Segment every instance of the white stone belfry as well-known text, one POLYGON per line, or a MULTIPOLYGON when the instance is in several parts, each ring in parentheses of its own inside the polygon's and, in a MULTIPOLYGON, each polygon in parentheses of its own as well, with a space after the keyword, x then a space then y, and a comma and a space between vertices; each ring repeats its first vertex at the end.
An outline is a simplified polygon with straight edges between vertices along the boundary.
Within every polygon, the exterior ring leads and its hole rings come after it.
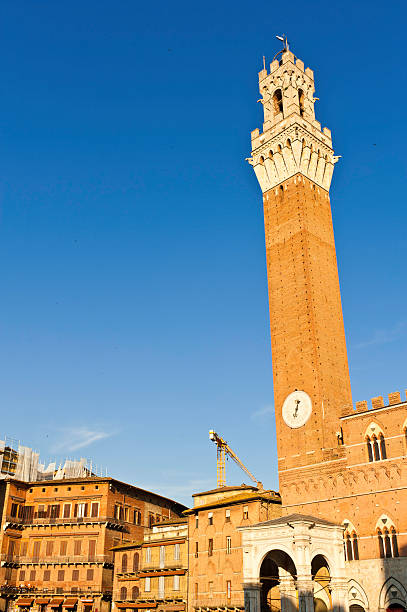
POLYGON ((270 65, 270 73, 263 69, 259 74, 259 87, 264 113, 263 133, 257 129, 252 132, 252 157, 247 159, 253 167, 263 193, 275 187, 287 179, 300 172, 320 187, 329 192, 334 166, 339 157, 334 156, 330 130, 325 127, 321 130, 321 124, 315 119, 314 104, 316 99, 314 95, 315 90, 313 72, 309 67, 304 70, 304 63, 295 57, 293 53, 287 50, 282 53, 280 61, 274 60, 270 65))

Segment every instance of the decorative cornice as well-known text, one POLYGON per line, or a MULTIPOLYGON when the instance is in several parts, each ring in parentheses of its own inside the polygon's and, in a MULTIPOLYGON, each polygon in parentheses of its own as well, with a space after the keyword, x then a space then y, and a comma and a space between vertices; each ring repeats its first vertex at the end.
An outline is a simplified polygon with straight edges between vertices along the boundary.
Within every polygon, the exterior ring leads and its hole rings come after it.
POLYGON ((253 167, 263 193, 277 186, 289 178, 300 173, 315 183, 324 190, 329 191, 334 167, 339 158, 333 155, 333 151, 331 147, 298 123, 294 122, 275 135, 271 136, 253 150, 252 155, 248 160, 253 167))

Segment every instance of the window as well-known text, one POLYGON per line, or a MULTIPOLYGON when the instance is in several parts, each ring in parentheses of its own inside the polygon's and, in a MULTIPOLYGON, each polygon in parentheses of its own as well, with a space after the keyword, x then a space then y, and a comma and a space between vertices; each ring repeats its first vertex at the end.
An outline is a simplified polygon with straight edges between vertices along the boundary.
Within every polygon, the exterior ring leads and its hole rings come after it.
POLYGON ((208 587, 209 597, 212 598, 213 596, 213 581, 211 581, 208 583, 208 587))
POLYGON ((60 507, 57 503, 57 505, 51 505, 49 508, 49 514, 50 518, 59 518, 60 512, 60 507))
POLYGON ((94 577, 94 570, 92 569, 87 569, 86 578, 87 581, 89 582, 93 581, 94 577))
POLYGON ((212 556, 213 554, 213 539, 209 539, 208 542, 208 556, 212 556))
POLYGON ((195 542, 195 558, 198 558, 198 542, 195 542))
POLYGON ((119 520, 122 518, 122 509, 120 505, 115 505, 114 512, 114 517, 119 520))
POLYGON ((386 526, 381 530, 380 528, 378 531, 379 547, 380 558, 387 558, 398 557, 399 555, 397 537, 397 535, 394 527, 390 527, 390 531, 386 526))
POLYGON ((78 569, 74 569, 73 571, 72 569, 72 581, 74 582, 78 582, 79 580, 79 571, 78 569))
POLYGON ((97 502, 92 502, 91 507, 91 517, 95 517, 94 518, 99 516, 99 503, 97 502))
POLYGON ((160 564, 160 568, 164 568, 165 564, 165 546, 160 546, 159 560, 160 564))
POLYGON ((226 522, 230 522, 231 520, 230 509, 227 509, 225 512, 225 520, 226 522))
POLYGON ((148 546, 145 550, 145 561, 146 563, 150 563, 151 561, 151 548, 149 547, 148 546))
POLYGON ((61 541, 60 544, 60 556, 66 556, 67 552, 67 541, 61 541))
POLYGON ((131 598, 132 600, 136 600, 139 596, 139 588, 137 586, 133 586, 132 590, 132 594, 131 598))
POLYGON ((43 581, 47 582, 50 581, 51 574, 50 570, 44 570, 43 579, 43 581))
POLYGON ((141 512, 137 509, 135 509, 133 513, 133 523, 137 525, 140 525, 141 523, 141 512))
POLYGON ((178 575, 174 575, 173 578, 173 591, 179 591, 180 589, 180 576, 178 575))
POLYGON ((231 536, 227 536, 226 539, 226 554, 231 554, 231 536))
POLYGON ((357 535, 354 531, 351 535, 347 530, 344 535, 345 555, 345 559, 348 561, 359 560, 358 541, 357 535))
POLYGON ((139 569, 139 553, 135 553, 133 559, 133 572, 137 572, 139 569))
POLYGON ((35 560, 39 560, 41 542, 40 540, 33 542, 33 559, 35 560))
POLYGON ((124 509, 124 521, 128 522, 129 518, 129 509, 130 508, 126 507, 124 509))
POLYGON ((213 525, 213 514, 214 513, 210 512, 208 514, 208 523, 209 525, 213 525))
POLYGON ((88 559, 92 561, 95 560, 96 554, 96 540, 89 540, 88 547, 88 559))
POLYGON ((19 576, 19 580, 23 582, 25 579, 25 570, 20 570, 19 576))
POLYGON ((299 105, 299 109, 301 117, 304 115, 305 107, 304 105, 305 99, 304 91, 301 89, 299 89, 298 92, 299 105))
POLYGON ((150 528, 151 528, 153 524, 155 519, 154 520, 154 515, 153 513, 149 513, 149 519, 148 523, 150 528))
POLYGON ((366 436, 366 442, 368 454, 368 458, 369 462, 378 461, 387 459, 387 456, 385 440, 383 433, 380 430, 377 434, 379 427, 373 422, 369 427, 366 436))
POLYGON ((178 543, 177 542, 174 546, 174 560, 180 560, 180 544, 178 543))
POLYGON ((127 598, 127 588, 125 587, 121 587, 120 592, 120 600, 126 600, 127 598))
POLYGON ((274 93, 273 98, 272 97, 274 114, 276 115, 283 112, 283 106, 282 93, 281 89, 277 89, 274 93))
POLYGON ((18 511, 18 504, 14 503, 11 504, 11 509, 10 514, 12 518, 17 517, 18 511))
POLYGON ((47 541, 46 544, 46 556, 52 556, 53 548, 54 541, 47 541))
POLYGON ((71 510, 71 504, 64 504, 63 509, 63 518, 70 518, 71 510))
POLYGON ((87 516, 88 514, 87 510, 88 504, 86 503, 77 503, 79 504, 75 504, 75 516, 79 518, 82 518, 87 516))
POLYGON ((74 543, 74 556, 78 556, 81 555, 81 551, 82 541, 80 540, 75 540, 74 543))
POLYGON ((60 582, 64 581, 64 577, 65 571, 63 570, 58 570, 57 575, 57 580, 60 582))
POLYGON ((39 504, 37 510, 37 518, 46 518, 46 514, 45 505, 41 504, 39 504))
POLYGON ((151 582, 150 577, 146 577, 145 580, 145 589, 144 587, 145 592, 150 592, 151 588, 151 582))
POLYGON ((126 573, 127 571, 127 555, 125 552, 122 557, 121 571, 122 573, 126 573))
MULTIPOLYGON (((199 526, 199 518, 197 514, 195 516, 195 528, 197 529, 199 526)), ((406 430, 406 440, 407 438, 407 428, 406 430)))
POLYGON ((230 600, 231 598, 231 581, 227 581, 226 583, 227 599, 230 600))
POLYGON ((249 512, 248 510, 248 506, 244 506, 243 509, 243 519, 248 519, 249 512))
POLYGON ((159 599, 163 599, 165 595, 165 577, 163 576, 159 576, 158 581, 158 597, 159 599))
POLYGON ((195 599, 199 598, 198 597, 199 590, 198 585, 198 583, 195 583, 194 587, 195 599))
POLYGON ((36 575, 36 574, 35 570, 31 570, 29 576, 29 578, 30 582, 35 581, 36 575))

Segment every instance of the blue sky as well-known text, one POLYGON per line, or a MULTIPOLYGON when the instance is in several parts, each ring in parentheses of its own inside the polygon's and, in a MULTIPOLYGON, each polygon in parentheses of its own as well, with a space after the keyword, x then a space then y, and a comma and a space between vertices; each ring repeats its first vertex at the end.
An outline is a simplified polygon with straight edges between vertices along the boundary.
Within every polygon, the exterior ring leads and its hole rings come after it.
MULTIPOLYGON (((288 33, 294 53, 316 72, 317 119, 332 129, 336 153, 343 156, 335 170, 331 194, 354 401, 407 388, 406 242, 405 67, 405 2, 380 3, 375 1, 284 3, 207 0, 204 4, 182 1, 146 3, 135 0, 68 2, 4 0, 0 8, 1 85, 0 126, 0 255, 2 300, 0 310, 0 393, 3 432, 39 449, 44 459, 85 456, 108 469, 111 475, 190 503, 190 494, 216 485, 216 450, 207 437, 210 427, 222 433, 254 474, 268 486, 277 489, 274 416, 261 191, 245 159, 250 151, 250 131, 262 125, 256 78, 265 53, 268 63, 281 46, 274 34, 288 33)), ((247 477, 228 463, 228 483, 247 482, 247 477)))

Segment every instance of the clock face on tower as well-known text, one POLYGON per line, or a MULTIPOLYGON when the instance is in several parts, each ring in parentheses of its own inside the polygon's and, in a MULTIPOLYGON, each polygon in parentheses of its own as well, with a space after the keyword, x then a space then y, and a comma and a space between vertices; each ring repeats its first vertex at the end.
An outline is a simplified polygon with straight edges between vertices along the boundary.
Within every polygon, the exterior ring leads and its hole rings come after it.
POLYGON ((290 428, 298 428, 304 425, 308 420, 312 411, 312 400, 306 392, 296 390, 287 396, 283 404, 282 411, 282 415, 285 422, 290 428))

